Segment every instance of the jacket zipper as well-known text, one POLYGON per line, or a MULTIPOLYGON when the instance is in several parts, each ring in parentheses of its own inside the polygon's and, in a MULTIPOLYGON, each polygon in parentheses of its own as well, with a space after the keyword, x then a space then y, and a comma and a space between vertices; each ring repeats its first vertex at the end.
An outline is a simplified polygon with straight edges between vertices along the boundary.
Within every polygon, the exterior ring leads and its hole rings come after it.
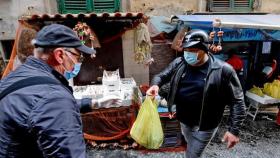
MULTIPOLYGON (((174 94, 176 95, 177 90, 179 82, 179 81, 174 83, 177 83, 175 85, 175 89, 174 87, 175 91, 172 93, 176 93, 174 94)), ((172 96, 174 96, 173 98, 172 97, 172 102, 174 106, 174 104, 175 97, 173 94, 172 96)), ((186 65, 185 69, 187 69, 188 65, 186 65)), ((179 69, 178 70, 179 72, 179 69)), ((183 73, 184 75, 184 72, 183 73)), ((186 71, 186 73, 187 73, 187 72, 186 71)), ((176 75, 175 74, 175 76, 176 76, 176 75)), ((174 78, 175 78, 175 77, 174 76, 174 78)), ((180 78, 181 80, 181 77, 180 78)))
MULTIPOLYGON (((202 118, 203 111, 204 105, 204 101, 206 93, 206 84, 208 80, 209 75, 212 70, 211 65, 210 65, 208 69, 205 81, 205 85, 203 91, 202 105, 201 109, 199 123, 198 130, 199 132, 201 124, 202 120, 201 122, 202 118)), ((209 59, 211 60, 210 57, 209 59)))

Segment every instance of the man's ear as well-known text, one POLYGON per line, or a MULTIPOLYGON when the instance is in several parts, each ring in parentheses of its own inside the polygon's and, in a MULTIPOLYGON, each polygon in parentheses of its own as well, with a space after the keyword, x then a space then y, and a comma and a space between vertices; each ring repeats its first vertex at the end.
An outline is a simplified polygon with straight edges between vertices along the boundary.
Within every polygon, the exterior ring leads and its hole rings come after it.
POLYGON ((57 48, 53 51, 54 57, 54 59, 60 64, 62 64, 64 59, 64 52, 62 48, 57 48))

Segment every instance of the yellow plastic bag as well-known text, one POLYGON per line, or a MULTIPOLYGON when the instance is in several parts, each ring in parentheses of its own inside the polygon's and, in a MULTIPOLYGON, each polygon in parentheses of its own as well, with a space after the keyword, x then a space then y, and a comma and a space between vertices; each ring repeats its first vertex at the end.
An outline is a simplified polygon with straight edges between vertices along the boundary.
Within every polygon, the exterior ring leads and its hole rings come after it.
POLYGON ((278 80, 274 80, 272 84, 272 95, 270 95, 274 98, 275 98, 279 99, 280 97, 280 90, 279 92, 280 88, 280 81, 278 80))
POLYGON ((264 90, 263 92, 269 96, 270 96, 274 98, 280 99, 280 82, 279 80, 275 80, 271 83, 265 83, 264 86, 264 90))
POLYGON ((146 97, 145 101, 143 102, 138 114, 136 120, 133 125, 130 132, 131 137, 139 144, 149 149, 157 149, 162 145, 163 141, 163 132, 159 116, 157 109, 157 105, 156 101, 152 101, 150 97, 146 97))
POLYGON ((263 97, 264 95, 261 88, 257 87, 254 85, 253 84, 253 88, 250 89, 249 92, 253 93, 259 96, 263 97))
POLYGON ((268 95, 271 96, 271 83, 265 83, 264 86, 263 92, 268 95))

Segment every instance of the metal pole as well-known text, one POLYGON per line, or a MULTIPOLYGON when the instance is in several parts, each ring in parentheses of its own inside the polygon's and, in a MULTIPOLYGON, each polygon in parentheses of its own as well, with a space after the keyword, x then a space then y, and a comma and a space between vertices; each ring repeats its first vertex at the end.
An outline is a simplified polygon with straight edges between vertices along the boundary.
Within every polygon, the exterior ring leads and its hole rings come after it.
POLYGON ((250 28, 261 29, 276 30, 280 30, 280 25, 271 25, 267 24, 251 23, 230 22, 222 21, 219 19, 215 19, 213 22, 213 27, 221 27, 225 28, 223 27, 236 28, 250 28))

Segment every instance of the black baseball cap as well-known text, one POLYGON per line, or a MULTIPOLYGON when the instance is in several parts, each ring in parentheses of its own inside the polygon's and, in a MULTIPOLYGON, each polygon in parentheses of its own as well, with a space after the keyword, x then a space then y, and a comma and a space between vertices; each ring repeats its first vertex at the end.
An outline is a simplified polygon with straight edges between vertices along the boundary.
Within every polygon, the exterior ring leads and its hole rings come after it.
POLYGON ((59 24, 52 24, 44 27, 38 32, 35 38, 32 42, 33 43, 35 47, 65 47, 74 48, 82 52, 82 53, 91 54, 96 54, 96 53, 95 49, 87 47, 88 46, 83 45, 81 41, 77 35, 73 30, 66 26, 59 24))

